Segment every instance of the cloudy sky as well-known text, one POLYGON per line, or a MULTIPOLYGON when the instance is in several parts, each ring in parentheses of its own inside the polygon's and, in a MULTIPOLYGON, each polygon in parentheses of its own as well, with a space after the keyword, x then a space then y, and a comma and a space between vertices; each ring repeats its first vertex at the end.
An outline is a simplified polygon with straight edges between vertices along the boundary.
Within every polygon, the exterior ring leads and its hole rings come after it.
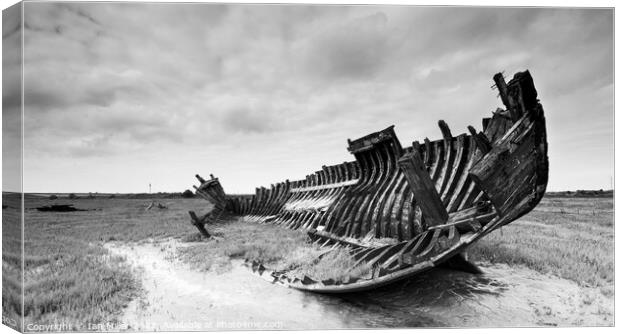
MULTIPOLYGON (((530 69, 547 115, 550 164, 549 190, 609 188, 613 169, 613 11, 608 9, 467 8, 383 6, 316 6, 107 3, 25 3, 24 36, 25 122, 24 190, 36 192, 145 192, 151 182, 155 191, 181 191, 195 184, 194 173, 218 175, 228 193, 250 192, 256 187, 287 179, 299 179, 323 166, 353 159, 346 149, 346 141, 394 124, 401 142, 407 146, 414 140, 441 138, 436 120, 445 119, 455 135, 466 131, 467 124, 481 129, 481 120, 502 104, 492 89, 492 74, 503 70, 508 77, 518 70, 530 69)), ((4 89, 5 111, 19 107, 18 89, 4 89)), ((4 43, 18 40, 18 30, 10 31, 5 24, 4 43)))

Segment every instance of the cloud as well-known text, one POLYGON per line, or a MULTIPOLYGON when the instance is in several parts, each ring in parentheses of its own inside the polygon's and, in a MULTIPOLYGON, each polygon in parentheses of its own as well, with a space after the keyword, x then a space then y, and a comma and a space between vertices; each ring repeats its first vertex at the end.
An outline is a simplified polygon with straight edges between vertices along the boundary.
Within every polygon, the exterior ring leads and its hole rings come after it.
POLYGON ((388 32, 386 28, 387 18, 381 11, 371 15, 357 18, 343 24, 330 27, 318 32, 316 36, 310 37, 304 51, 305 69, 308 73, 320 76, 324 79, 358 79, 371 77, 379 71, 384 63, 387 52, 386 48, 388 37, 388 32))
MULTIPOLYGON (((249 191, 255 186, 304 175, 323 165, 352 159, 346 151, 346 137, 352 139, 394 124, 403 144, 426 137, 439 138, 436 119, 446 119, 455 134, 464 132, 468 124, 478 125, 500 102, 491 87, 493 74, 503 70, 507 75, 528 68, 533 75, 548 116, 552 166, 571 166, 569 155, 585 157, 593 155, 563 135, 563 128, 583 128, 583 133, 600 128, 612 115, 613 11, 598 9, 365 6, 181 4, 153 3, 32 3, 26 3, 25 57, 26 157, 33 187, 63 188, 62 177, 48 176, 71 161, 94 171, 127 170, 117 181, 109 180, 103 185, 113 191, 139 186, 151 169, 172 189, 186 187, 178 174, 194 175, 199 167, 222 176, 231 191, 249 191)), ((4 90, 3 108, 19 107, 19 89, 4 90)), ((578 171, 558 172, 563 178, 551 181, 551 187, 563 188, 578 171)), ((612 153, 611 130, 597 137, 605 151, 612 153)), ((19 57, 3 57, 3 64, 13 63, 12 77, 19 76, 19 57)), ((18 33, 6 33, 3 43, 16 42, 18 33)), ((607 163, 591 174, 606 174, 607 163)))
POLYGON ((234 109, 227 111, 224 117, 223 122, 224 127, 234 133, 261 133, 276 129, 273 119, 266 119, 258 112, 247 109, 240 108, 238 109, 234 109))

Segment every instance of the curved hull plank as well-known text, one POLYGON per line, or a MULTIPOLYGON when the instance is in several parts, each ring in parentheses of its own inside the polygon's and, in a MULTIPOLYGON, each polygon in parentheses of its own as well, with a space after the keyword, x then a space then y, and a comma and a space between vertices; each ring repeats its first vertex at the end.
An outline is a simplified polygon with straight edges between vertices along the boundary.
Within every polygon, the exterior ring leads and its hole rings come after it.
POLYGON ((373 269, 363 277, 351 277, 342 281, 320 280, 308 276, 298 277, 291 273, 271 271, 259 263, 252 263, 252 269, 268 280, 299 289, 325 293, 342 293, 372 289, 422 272, 445 262, 459 254, 481 237, 531 211, 544 195, 548 177, 547 145, 544 113, 529 71, 518 73, 506 84, 501 73, 493 77, 506 110, 498 109, 491 118, 482 119, 483 132, 469 126, 468 133, 453 137, 445 121, 438 121, 443 138, 433 141, 413 142, 411 146, 403 147, 396 136, 393 126, 355 140, 348 140, 348 149, 356 160, 326 167, 300 181, 284 181, 268 188, 260 187, 251 195, 226 195, 217 178, 206 180, 197 175, 201 184, 195 192, 213 204, 213 210, 202 218, 190 213, 193 223, 203 234, 204 224, 232 215, 254 222, 276 224, 284 228, 303 229, 316 244, 327 249, 345 248, 355 259, 357 265, 364 264, 373 269))

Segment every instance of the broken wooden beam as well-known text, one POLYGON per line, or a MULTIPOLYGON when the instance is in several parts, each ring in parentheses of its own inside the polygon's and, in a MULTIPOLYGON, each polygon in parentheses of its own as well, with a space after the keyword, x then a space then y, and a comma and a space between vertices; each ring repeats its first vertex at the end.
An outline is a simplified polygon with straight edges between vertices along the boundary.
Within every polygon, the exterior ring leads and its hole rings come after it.
POLYGON ((202 185, 203 184, 207 181, 198 174, 195 175, 195 176, 199 181, 202 185))
POLYGON ((491 150, 492 146, 488 138, 482 132, 478 133, 472 126, 468 126, 468 129, 475 143, 476 143, 476 147, 484 154, 488 153, 491 150))
POLYGON ((424 160, 425 165, 428 166, 430 165, 431 157, 432 150, 431 145, 429 138, 426 137, 424 140, 425 151, 424 160))
POLYGON ((492 118, 483 118, 482 120, 483 132, 486 131, 488 126, 491 119, 492 118))
POLYGON ((419 142, 415 141, 412 144, 412 150, 414 150, 420 152, 421 148, 421 146, 419 142))
POLYGON ((470 168, 469 173, 472 180, 488 198, 492 203, 500 216, 506 216, 510 214, 505 220, 513 219, 532 209, 542 197, 545 191, 548 178, 548 165, 545 123, 542 107, 538 102, 536 90, 529 72, 517 73, 508 85, 508 96, 513 101, 517 101, 519 110, 525 110, 522 117, 499 139, 493 145, 492 150, 478 161, 470 168))
POLYGON ((522 115, 522 111, 519 107, 517 103, 514 99, 509 93, 508 85, 506 83, 502 73, 497 73, 493 78, 498 89, 501 99, 503 103, 506 107, 511 119, 516 122, 522 115))
POLYGON ((503 103, 507 108, 511 108, 511 104, 509 100, 508 101, 507 85, 504 78, 502 73, 498 73, 493 76, 493 79, 497 88, 499 92, 500 97, 503 103))
POLYGON ((206 214, 202 219, 198 218, 194 211, 189 211, 189 213, 191 220, 192 225, 193 225, 198 229, 202 236, 206 238, 210 238, 211 236, 204 226, 204 222, 207 216, 206 214))
POLYGON ((422 159, 418 150, 414 150, 404 155, 399 159, 398 163, 408 182, 415 197, 417 203, 420 207, 424 217, 428 226, 440 225, 445 223, 448 219, 448 214, 445 207, 442 202, 440 197, 422 159))

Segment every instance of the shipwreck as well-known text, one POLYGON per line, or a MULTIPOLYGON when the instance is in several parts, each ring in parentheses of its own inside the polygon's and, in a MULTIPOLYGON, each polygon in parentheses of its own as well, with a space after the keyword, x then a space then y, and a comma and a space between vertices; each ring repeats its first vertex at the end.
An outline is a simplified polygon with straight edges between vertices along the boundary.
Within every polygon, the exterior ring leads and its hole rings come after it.
POLYGON ((440 265, 466 266, 463 252, 480 238, 530 212, 544 195, 548 179, 547 143, 544 113, 529 71, 517 73, 507 84, 501 72, 495 75, 493 80, 505 109, 498 108, 491 117, 482 119, 482 132, 469 125, 468 133, 454 136, 446 123, 439 120, 442 137, 437 140, 414 141, 410 146, 403 146, 391 126, 385 129, 348 142, 348 150, 356 160, 325 167, 301 180, 280 182, 268 188, 258 187, 253 195, 227 195, 217 178, 204 179, 197 175, 200 184, 195 192, 213 204, 213 210, 201 217, 190 211, 192 222, 206 237, 210 235, 204 225, 234 215, 250 221, 306 231, 314 244, 326 249, 346 249, 357 262, 373 265, 371 273, 365 276, 344 281, 320 280, 306 275, 299 277, 289 273, 273 271, 261 263, 251 263, 252 270, 273 281, 298 289, 326 293, 352 292, 374 288, 415 275, 440 265), (394 242, 380 243, 385 239, 394 242))

